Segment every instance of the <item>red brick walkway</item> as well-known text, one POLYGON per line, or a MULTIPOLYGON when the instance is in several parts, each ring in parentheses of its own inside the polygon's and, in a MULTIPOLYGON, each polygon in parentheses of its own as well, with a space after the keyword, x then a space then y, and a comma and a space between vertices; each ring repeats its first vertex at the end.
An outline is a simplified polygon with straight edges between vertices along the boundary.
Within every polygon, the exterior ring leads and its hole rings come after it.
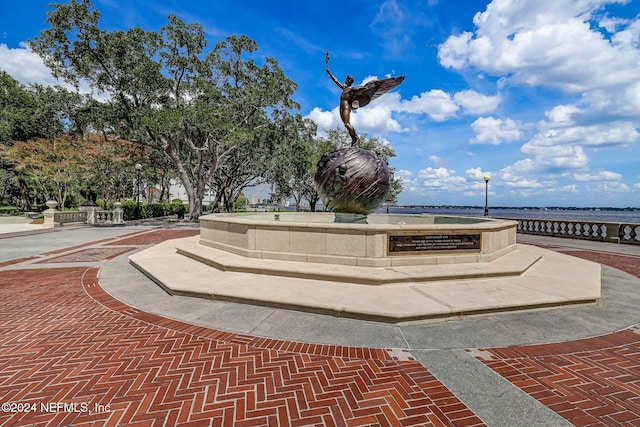
POLYGON ((0 401, 3 405, 0 420, 2 426, 44 425, 103 426, 288 426, 395 426, 399 425, 440 426, 476 426, 485 425, 470 410, 418 362, 409 357, 402 361, 386 350, 307 344, 228 333, 175 321, 141 311, 115 300, 99 286, 96 267, 55 268, 58 262, 94 262, 107 260, 123 252, 116 244, 130 248, 197 233, 193 230, 157 230, 123 239, 103 241, 74 248, 68 254, 58 250, 33 269, 4 270, 0 276, 0 401))
MULTIPOLYGON (((481 349, 477 358, 508 380, 577 426, 640 426, 640 327, 634 327, 600 337, 553 344, 513 347, 497 349, 481 349)), ((640 257, 602 252, 578 251, 562 251, 566 253, 618 268, 640 278, 640 257)))

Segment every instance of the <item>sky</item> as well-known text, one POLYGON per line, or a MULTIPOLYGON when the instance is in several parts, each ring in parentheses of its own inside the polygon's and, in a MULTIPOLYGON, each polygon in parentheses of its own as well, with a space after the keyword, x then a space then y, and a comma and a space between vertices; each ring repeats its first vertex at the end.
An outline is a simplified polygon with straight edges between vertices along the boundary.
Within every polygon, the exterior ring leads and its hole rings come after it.
MULTIPOLYGON (((211 1, 189 0, 93 0, 101 15, 101 28, 111 30, 137 27, 158 32, 172 13, 188 23, 199 22, 205 30, 209 48, 227 36, 244 34, 258 42, 258 56, 275 58, 287 76, 298 85, 294 98, 301 106, 299 113, 314 120, 321 130, 342 127, 338 112, 339 89, 325 73, 325 50, 331 52, 330 69, 341 82, 350 73, 358 86, 372 79, 406 75, 402 85, 353 113, 351 122, 358 133, 380 138, 397 152, 389 162, 405 186, 399 198, 399 205, 485 205, 485 176, 489 176, 489 206, 640 207, 640 0, 329 0, 319 1, 259 0, 211 1)), ((57 84, 55 80, 26 43, 45 29, 49 1, 23 0, 0 0, 0 67, 22 83, 57 84)))

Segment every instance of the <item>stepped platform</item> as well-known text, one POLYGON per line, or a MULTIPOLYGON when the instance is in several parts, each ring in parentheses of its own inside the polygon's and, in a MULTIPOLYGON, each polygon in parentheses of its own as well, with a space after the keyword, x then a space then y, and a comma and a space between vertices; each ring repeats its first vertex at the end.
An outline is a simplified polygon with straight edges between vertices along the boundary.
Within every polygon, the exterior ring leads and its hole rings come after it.
POLYGON ((516 244, 509 252, 492 261, 451 264, 420 264, 372 267, 248 257, 202 244, 200 236, 167 241, 130 256, 129 262, 171 294, 331 314, 335 316, 358 318, 395 323, 417 320, 495 312, 554 307, 593 303, 600 298, 600 268, 599 264, 529 245, 516 244))

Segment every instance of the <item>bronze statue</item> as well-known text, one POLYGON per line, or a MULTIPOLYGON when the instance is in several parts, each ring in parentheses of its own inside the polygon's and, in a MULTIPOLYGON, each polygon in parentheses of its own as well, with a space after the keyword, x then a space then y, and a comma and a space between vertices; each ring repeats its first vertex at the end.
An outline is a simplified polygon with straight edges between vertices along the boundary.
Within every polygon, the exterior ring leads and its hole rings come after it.
POLYGON ((352 140, 352 146, 356 146, 358 137, 354 128, 350 123, 351 110, 366 106, 373 100, 401 84, 405 80, 405 75, 378 80, 371 81, 362 86, 353 86, 354 80, 351 75, 347 75, 344 84, 340 82, 331 72, 329 68, 330 55, 327 49, 325 59, 326 71, 329 76, 342 90, 340 98, 340 116, 352 140))

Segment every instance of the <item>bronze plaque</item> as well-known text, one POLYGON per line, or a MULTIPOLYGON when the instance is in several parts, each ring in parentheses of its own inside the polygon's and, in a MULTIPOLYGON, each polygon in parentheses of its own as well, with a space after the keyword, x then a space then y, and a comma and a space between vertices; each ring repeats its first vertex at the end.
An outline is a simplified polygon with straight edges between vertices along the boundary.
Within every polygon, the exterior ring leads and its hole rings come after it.
POLYGON ((441 234, 403 235, 389 235, 389 241, 388 252, 391 254, 408 254, 412 252, 451 251, 476 251, 480 250, 481 234, 446 234, 441 234))

